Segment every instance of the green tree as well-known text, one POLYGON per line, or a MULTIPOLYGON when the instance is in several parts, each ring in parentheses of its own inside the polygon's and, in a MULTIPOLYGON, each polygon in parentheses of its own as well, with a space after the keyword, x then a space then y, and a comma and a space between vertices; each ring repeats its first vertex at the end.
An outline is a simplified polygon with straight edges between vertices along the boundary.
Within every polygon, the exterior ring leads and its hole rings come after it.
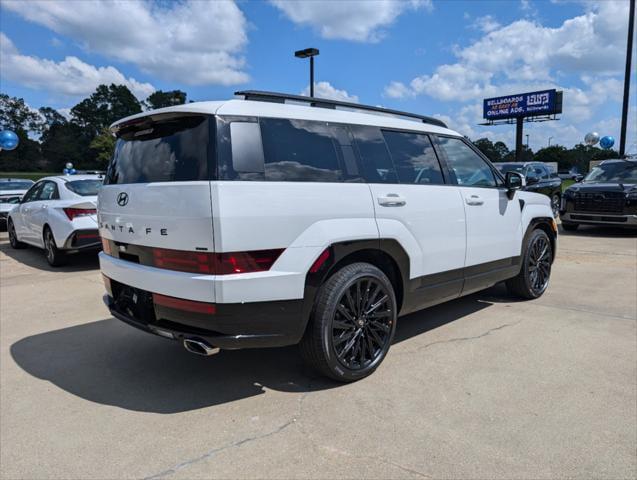
POLYGON ((4 151, 0 152, 0 170, 7 171, 30 171, 45 170, 46 165, 44 164, 41 152, 40 145, 37 141, 30 139, 25 129, 12 127, 19 138, 19 143, 16 149, 9 151, 4 151))
POLYGON ((498 155, 500 159, 504 159, 504 158, 509 152, 509 150, 505 143, 501 141, 497 141, 494 145, 494 148, 498 155))
POLYGON ((72 121, 81 127, 93 137, 99 135, 104 129, 109 127, 115 121, 130 115, 142 112, 140 103, 126 86, 111 84, 110 86, 102 85, 98 86, 96 90, 89 98, 85 99, 71 109, 72 121))
POLYGON ((178 105, 186 103, 187 94, 180 90, 165 91, 158 90, 153 93, 145 100, 144 104, 147 109, 156 109, 178 105))
POLYGON ((93 139, 89 146, 94 153, 94 156, 97 168, 106 169, 107 166, 113 155, 116 140, 112 133, 108 129, 104 129, 100 134, 93 139))
POLYGON ((52 126, 58 124, 62 125, 68 123, 67 119, 56 110, 50 107, 42 107, 38 110, 41 117, 41 130, 42 132, 49 129, 52 126))
POLYGON ((0 129, 5 130, 7 129, 15 131, 22 130, 25 132, 34 132, 39 130, 41 119, 37 111, 33 110, 26 104, 22 98, 12 97, 4 93, 0 93, 0 129))
POLYGON ((500 158, 499 153, 495 148, 493 142, 487 138, 481 138, 472 143, 486 156, 493 162, 497 162, 501 161, 501 156, 500 158))
POLYGON ((62 124, 55 124, 43 133, 41 138, 42 146, 42 154, 46 160, 47 166, 53 171, 57 171, 61 172, 67 162, 71 162, 77 168, 93 168, 93 162, 94 154, 89 148, 92 138, 82 127, 72 122, 62 124))
POLYGON ((558 166, 558 170, 568 170, 574 165, 570 164, 572 160, 567 149, 565 147, 558 145, 554 145, 549 147, 543 148, 536 152, 533 158, 534 161, 545 162, 557 162, 558 166))
POLYGON ((533 152, 530 148, 525 145, 522 145, 522 152, 520 160, 516 159, 516 154, 515 150, 510 150, 502 159, 503 162, 516 162, 514 161, 528 162, 533 160, 533 152))

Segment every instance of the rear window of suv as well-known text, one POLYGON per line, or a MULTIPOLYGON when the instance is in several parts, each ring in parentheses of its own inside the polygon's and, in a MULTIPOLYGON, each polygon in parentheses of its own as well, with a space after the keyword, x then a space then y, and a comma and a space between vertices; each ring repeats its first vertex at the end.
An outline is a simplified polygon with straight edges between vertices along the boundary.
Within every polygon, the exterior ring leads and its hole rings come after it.
POLYGON ((208 115, 158 115, 146 117, 130 126, 123 126, 119 132, 114 155, 108 169, 104 184, 122 184, 181 181, 208 180, 210 151, 214 149, 214 143, 208 140, 215 137, 209 132, 214 123, 208 115))

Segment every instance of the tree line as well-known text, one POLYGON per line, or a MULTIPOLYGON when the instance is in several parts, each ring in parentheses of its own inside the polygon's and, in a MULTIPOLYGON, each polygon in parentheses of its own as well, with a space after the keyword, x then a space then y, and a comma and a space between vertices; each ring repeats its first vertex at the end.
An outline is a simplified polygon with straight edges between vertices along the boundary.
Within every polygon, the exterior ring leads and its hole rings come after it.
MULTIPOLYGON (((579 144, 569 149, 560 145, 554 145, 542 148, 534 152, 524 144, 523 148, 521 161, 557 162, 559 171, 565 170, 569 171, 574 168, 581 173, 586 173, 589 169, 589 164, 591 160, 602 160, 614 158, 619 158, 618 152, 612 149, 606 150, 596 147, 579 144)), ((510 149, 501 141, 493 142, 487 138, 481 138, 473 142, 475 146, 479 149, 493 162, 515 162, 515 151, 510 149)))
MULTIPOLYGON (((180 90, 156 91, 143 101, 139 101, 125 85, 99 85, 94 93, 71 108, 69 119, 51 107, 42 107, 38 110, 31 109, 22 99, 0 93, 0 130, 9 129, 15 131, 21 140, 16 150, 0 152, 0 171, 61 172, 67 162, 71 162, 76 169, 105 169, 113 153, 115 141, 108 128, 114 121, 143 111, 187 103, 187 94, 180 90)), ((587 172, 590 161, 618 157, 617 151, 582 145, 577 145, 569 149, 560 145, 553 145, 534 152, 524 145, 522 161, 557 162, 559 170, 569 170, 575 167, 581 172, 587 172)), ((494 143, 487 138, 481 138, 473 142, 492 162, 507 162, 515 160, 515 153, 500 141, 494 143)))
POLYGON ((0 130, 13 130, 19 137, 20 141, 16 150, 0 152, 0 171, 47 172, 61 172, 67 162, 71 162, 76 169, 105 169, 113 153, 115 140, 107 128, 114 122, 124 117, 144 111, 186 103, 188 94, 180 90, 166 91, 156 91, 143 101, 139 101, 125 85, 99 85, 94 93, 71 108, 69 119, 51 107, 42 107, 37 110, 31 108, 21 99, 0 92, 0 130))

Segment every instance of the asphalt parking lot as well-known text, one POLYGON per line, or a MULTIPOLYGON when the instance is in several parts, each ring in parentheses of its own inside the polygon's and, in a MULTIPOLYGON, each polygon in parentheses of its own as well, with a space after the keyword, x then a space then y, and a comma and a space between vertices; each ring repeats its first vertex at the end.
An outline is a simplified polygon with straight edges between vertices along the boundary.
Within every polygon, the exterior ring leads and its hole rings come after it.
POLYGON ((211 358, 196 357, 169 341, 144 334, 112 318, 100 301, 104 290, 94 255, 76 257, 66 268, 51 270, 38 249, 10 250, 5 233, 0 234, 0 453, 2 478, 558 478, 636 478, 637 472, 637 236, 591 228, 562 236, 549 290, 539 301, 517 302, 499 287, 402 318, 389 356, 374 376, 354 384, 340 385, 319 378, 302 364, 294 348, 225 352, 211 358))

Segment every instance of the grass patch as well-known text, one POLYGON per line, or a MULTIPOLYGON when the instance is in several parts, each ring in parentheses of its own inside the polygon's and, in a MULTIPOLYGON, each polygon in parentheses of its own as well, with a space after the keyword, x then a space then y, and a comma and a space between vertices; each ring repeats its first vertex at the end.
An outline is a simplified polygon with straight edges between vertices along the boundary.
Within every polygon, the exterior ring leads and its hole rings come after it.
POLYGON ((44 172, 0 172, 0 178, 18 178, 29 179, 35 181, 39 180, 39 179, 44 177, 51 176, 60 175, 60 173, 44 172))
POLYGON ((569 179, 565 180, 563 180, 562 183, 561 188, 563 193, 569 186, 570 186, 575 183, 577 183, 573 180, 569 179))

